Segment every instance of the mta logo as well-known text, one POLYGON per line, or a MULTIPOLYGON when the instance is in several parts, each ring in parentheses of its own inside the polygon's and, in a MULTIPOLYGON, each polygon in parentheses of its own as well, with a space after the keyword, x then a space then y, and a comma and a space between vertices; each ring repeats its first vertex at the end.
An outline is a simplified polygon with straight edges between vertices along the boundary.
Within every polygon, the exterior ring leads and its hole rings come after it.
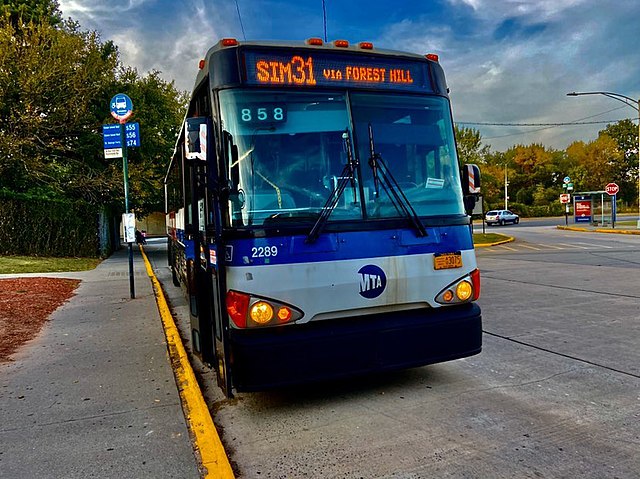
POLYGON ((386 286, 387 280, 384 271, 379 267, 375 265, 366 265, 358 271, 360 278, 360 287, 359 294, 365 298, 370 299, 376 298, 382 294, 386 286))

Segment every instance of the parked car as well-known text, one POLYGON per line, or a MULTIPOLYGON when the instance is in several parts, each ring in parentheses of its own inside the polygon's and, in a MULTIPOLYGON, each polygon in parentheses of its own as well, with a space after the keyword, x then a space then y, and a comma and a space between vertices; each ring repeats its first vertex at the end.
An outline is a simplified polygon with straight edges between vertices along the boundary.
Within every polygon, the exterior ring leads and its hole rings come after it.
POLYGON ((491 225, 498 224, 502 226, 508 223, 519 224, 519 216, 516 214, 508 210, 492 210, 487 212, 485 218, 487 225, 491 225))

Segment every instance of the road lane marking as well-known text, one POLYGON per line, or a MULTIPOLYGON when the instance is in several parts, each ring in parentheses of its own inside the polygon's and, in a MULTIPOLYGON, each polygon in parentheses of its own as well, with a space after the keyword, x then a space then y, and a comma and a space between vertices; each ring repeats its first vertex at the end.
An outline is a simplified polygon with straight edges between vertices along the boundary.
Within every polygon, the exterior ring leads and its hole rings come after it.
POLYGON ((539 244, 539 246, 561 250, 565 249, 565 248, 554 245, 544 244, 539 244))
POLYGON ((606 245, 594 244, 581 242, 577 242, 574 244, 580 244, 590 246, 597 248, 602 248, 613 249, 613 247, 611 246, 606 245))
POLYGON ((588 247, 580 246, 573 244, 557 243, 559 244, 571 248, 588 249, 589 249, 588 247))
POLYGON ((542 249, 536 247, 524 244, 519 244, 518 246, 525 248, 528 248, 534 250, 539 251, 542 249))

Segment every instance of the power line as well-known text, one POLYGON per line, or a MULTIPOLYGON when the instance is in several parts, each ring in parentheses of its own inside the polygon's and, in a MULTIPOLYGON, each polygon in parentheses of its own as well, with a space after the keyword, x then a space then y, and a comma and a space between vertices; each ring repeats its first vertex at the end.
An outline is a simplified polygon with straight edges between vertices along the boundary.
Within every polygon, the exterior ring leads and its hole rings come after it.
POLYGON ((244 28, 243 24, 239 7, 238 2, 238 0, 235 0, 239 21, 240 24, 243 37, 243 38, 246 42, 246 37, 244 28))
MULTIPOLYGON (((576 122, 544 123, 503 123, 481 122, 454 122, 457 124, 483 126, 497 126, 520 127, 553 127, 562 126, 585 125, 598 124, 615 123, 622 120, 604 120, 602 121, 592 121, 584 122, 580 121, 576 122)), ((634 118, 626 118, 630 120, 634 120, 634 118)))
MULTIPOLYGON (((520 127, 546 127, 553 127, 562 126, 585 125, 598 124, 615 123, 623 120, 583 121, 585 120, 625 108, 623 106, 609 109, 609 110, 585 117, 569 122, 543 123, 529 123, 487 122, 455 122, 455 124, 485 126, 497 126, 520 127)), ((625 118, 634 121, 638 118, 625 118)))
POLYGON ((327 40, 327 22, 326 7, 325 0, 322 0, 323 16, 324 37, 324 41, 326 44, 327 40))

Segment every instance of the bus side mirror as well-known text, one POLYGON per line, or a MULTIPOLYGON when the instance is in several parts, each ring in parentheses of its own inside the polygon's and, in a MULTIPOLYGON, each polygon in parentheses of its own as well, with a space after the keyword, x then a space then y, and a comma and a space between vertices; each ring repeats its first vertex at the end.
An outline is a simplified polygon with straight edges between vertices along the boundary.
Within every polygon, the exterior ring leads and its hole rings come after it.
POLYGON ((185 143, 185 155, 187 159, 198 159, 204 161, 207 159, 207 134, 208 134, 206 118, 204 117, 195 117, 193 118, 187 118, 184 125, 185 143))
POLYGON ((476 195, 480 194, 480 190, 481 178, 480 171, 477 165, 473 164, 468 164, 463 167, 462 182, 463 195, 476 195))
POLYGON ((461 182, 462 180, 463 198, 466 215, 471 216, 480 196, 480 171, 477 165, 473 164, 468 164, 463 167, 461 182))

